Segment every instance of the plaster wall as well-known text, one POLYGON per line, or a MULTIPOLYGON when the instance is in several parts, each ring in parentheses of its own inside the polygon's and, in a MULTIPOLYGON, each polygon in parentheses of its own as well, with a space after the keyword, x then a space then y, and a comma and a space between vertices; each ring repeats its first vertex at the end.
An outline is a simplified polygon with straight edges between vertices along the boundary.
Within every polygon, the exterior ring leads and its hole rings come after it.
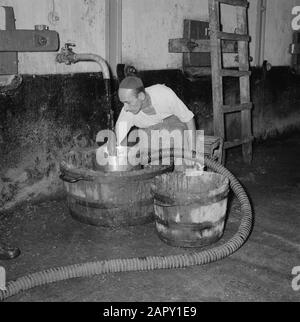
MULTIPOLYGON (((168 52, 168 39, 183 37, 183 19, 208 20, 208 0, 122 0, 122 62, 135 65, 139 70, 152 70, 182 68, 182 55, 168 52)), ((104 57, 106 53, 106 19, 105 0, 2 0, 1 6, 13 6, 15 13, 17 29, 33 29, 35 24, 43 24, 48 25, 50 29, 55 30, 59 33, 62 46, 65 42, 72 42, 76 44, 76 52, 85 52, 94 53, 104 57), (54 13, 58 17, 58 21, 50 20, 54 13)), ((268 0, 267 9, 265 49, 265 58, 274 66, 290 65, 291 57, 287 50, 292 40, 291 21, 293 17, 291 12, 293 7, 300 1, 294 0, 268 0)), ((60 65, 55 62, 55 53, 19 53, 19 73, 24 74, 60 74, 82 72, 94 72, 100 70, 95 63, 82 63, 71 66, 60 65)), ((258 0, 249 0, 249 31, 252 40, 250 44, 250 55, 255 59, 257 12, 258 0)), ((222 5, 222 23, 225 31, 233 31, 236 23, 234 9, 226 5, 222 5)), ((234 65, 234 55, 227 55, 224 59, 226 67, 234 65)))
POLYGON ((285 66, 291 64, 291 56, 289 53, 289 46, 292 42, 292 35, 293 33, 291 25, 292 20, 294 16, 292 14, 292 8, 297 5, 299 6, 300 4, 299 0, 284 0, 286 1, 278 0, 269 0, 267 3, 266 32, 265 49, 265 59, 269 61, 273 66, 285 66))
MULTIPOLYGON (((168 53, 168 39, 179 38, 183 37, 183 23, 184 19, 208 21, 208 0, 123 0, 123 13, 122 17, 123 23, 123 63, 133 64, 138 68, 143 70, 148 69, 181 68, 182 64, 182 54, 172 53, 168 53)), ((251 0, 249 8, 249 29, 252 39, 250 47, 252 57, 255 52, 255 40, 257 12, 257 0, 251 0)), ((233 32, 236 24, 235 11, 233 7, 226 5, 222 5, 222 13, 221 22, 223 25, 224 31, 233 32)), ((225 60, 225 65, 233 65, 234 59, 233 55, 226 55, 225 60)))

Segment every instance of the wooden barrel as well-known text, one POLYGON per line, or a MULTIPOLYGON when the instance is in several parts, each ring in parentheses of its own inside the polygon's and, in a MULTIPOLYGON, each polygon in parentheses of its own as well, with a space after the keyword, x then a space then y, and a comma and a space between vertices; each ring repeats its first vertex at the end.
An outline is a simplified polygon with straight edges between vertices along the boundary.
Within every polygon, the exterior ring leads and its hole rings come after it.
POLYGON ((155 176, 172 170, 172 167, 146 167, 140 170, 125 172, 119 172, 105 173, 97 170, 96 157, 96 151, 94 147, 93 149, 79 149, 70 152, 61 163, 61 178, 64 182, 64 186, 67 194, 67 199, 70 212, 73 218, 85 223, 97 226, 102 226, 113 227, 135 225, 151 222, 154 218, 154 199, 151 191, 151 187, 155 176))
POLYGON ((229 180, 219 174, 208 172, 204 172, 202 176, 187 177, 184 173, 175 173, 165 174, 155 179, 155 183, 152 188, 155 199, 154 205, 155 211, 155 219, 156 229, 159 236, 163 241, 173 246, 186 247, 200 247, 212 244, 217 241, 222 237, 224 230, 228 196, 229 190, 229 180))

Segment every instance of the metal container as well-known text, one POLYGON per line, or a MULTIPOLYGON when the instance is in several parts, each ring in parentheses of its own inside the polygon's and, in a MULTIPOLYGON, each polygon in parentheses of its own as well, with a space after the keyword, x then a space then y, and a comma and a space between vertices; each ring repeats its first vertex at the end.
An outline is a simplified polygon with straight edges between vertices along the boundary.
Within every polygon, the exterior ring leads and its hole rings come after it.
MULTIPOLYGON (((121 146, 116 147, 116 155, 110 156, 108 152, 107 146, 104 146, 100 158, 104 157, 105 159, 105 165, 99 165, 97 162, 96 167, 96 169, 100 171, 107 172, 123 172, 137 170, 142 168, 142 164, 132 164, 128 156, 130 152, 130 148, 121 146)), ((137 155, 138 159, 139 155, 137 155)))
POLYGON ((155 179, 155 183, 152 188, 155 199, 154 205, 156 229, 159 236, 163 241, 173 246, 186 247, 202 247, 213 243, 217 241, 222 237, 224 230, 228 196, 229 190, 229 180, 218 174, 209 172, 205 172, 200 176, 186 177, 184 173, 175 173, 165 174, 155 179))
POLYGON ((64 181, 64 185, 67 196, 68 207, 73 218, 85 223, 97 226, 117 227, 142 224, 150 222, 154 219, 154 199, 151 191, 151 187, 155 176, 171 171, 173 167, 153 167, 147 166, 143 169, 130 171, 104 172, 96 170, 97 166, 96 157, 96 149, 80 149, 69 152, 61 163, 61 174, 60 178, 64 181))

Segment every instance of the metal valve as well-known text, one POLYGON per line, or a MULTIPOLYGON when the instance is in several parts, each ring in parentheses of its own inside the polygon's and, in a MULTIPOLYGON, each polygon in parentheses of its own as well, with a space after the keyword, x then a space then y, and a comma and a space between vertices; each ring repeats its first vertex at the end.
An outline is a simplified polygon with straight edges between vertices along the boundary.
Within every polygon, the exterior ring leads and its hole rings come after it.
POLYGON ((76 55, 73 50, 72 47, 76 47, 76 44, 74 43, 65 43, 64 47, 62 48, 60 53, 56 56, 56 62, 61 63, 65 63, 66 65, 70 65, 73 63, 75 63, 75 59, 76 55))
POLYGON ((76 47, 76 44, 75 43, 67 42, 69 43, 65 43, 64 49, 70 51, 72 51, 72 48, 70 47, 76 47))

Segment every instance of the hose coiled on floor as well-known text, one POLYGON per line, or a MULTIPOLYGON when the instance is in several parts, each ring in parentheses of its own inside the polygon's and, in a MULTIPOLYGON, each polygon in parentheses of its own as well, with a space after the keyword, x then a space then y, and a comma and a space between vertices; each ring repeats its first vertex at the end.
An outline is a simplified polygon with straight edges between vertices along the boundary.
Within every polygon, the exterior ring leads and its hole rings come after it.
MULTIPOLYGON (((244 245, 251 233, 253 222, 253 216, 250 202, 243 188, 235 177, 224 167, 220 164, 206 157, 205 158, 205 164, 207 167, 229 179, 231 188, 241 204, 241 208, 243 215, 238 231, 232 238, 223 245, 196 253, 178 255, 162 256, 151 256, 139 258, 108 260, 72 265, 63 267, 53 268, 22 277, 8 283, 6 291, 0 291, 0 300, 2 301, 23 291, 39 286, 73 278, 85 277, 89 277, 102 274, 123 272, 136 271, 147 271, 159 269, 168 269, 183 268, 191 266, 208 264, 225 258, 231 255, 244 245)), ((164 153, 164 157, 172 156, 181 158, 183 152, 179 151, 175 151, 172 153, 168 152, 164 153)), ((185 159, 200 163, 200 160, 193 158, 193 154, 189 153, 185 155, 185 159)), ((151 156, 153 161, 159 159, 161 152, 151 156)))

